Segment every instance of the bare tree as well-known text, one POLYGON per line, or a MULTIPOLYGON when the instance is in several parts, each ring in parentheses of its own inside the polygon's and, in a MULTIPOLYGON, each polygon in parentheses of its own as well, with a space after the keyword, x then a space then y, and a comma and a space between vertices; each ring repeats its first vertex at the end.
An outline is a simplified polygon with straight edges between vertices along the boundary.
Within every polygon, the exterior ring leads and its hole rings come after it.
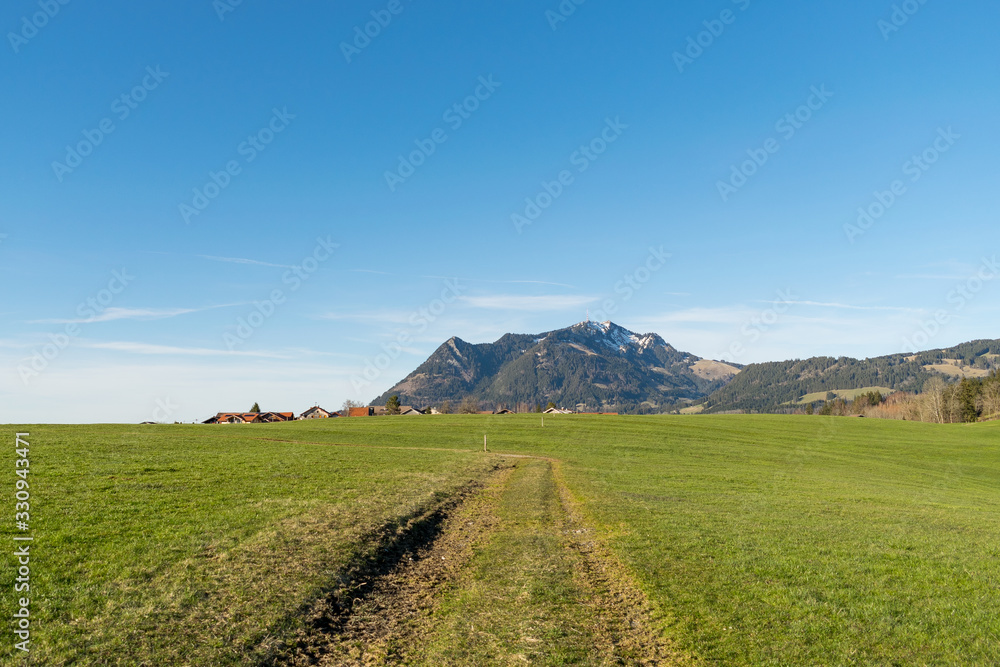
POLYGON ((1000 381, 993 380, 987 382, 984 387, 983 400, 983 412, 984 418, 991 418, 1000 416, 1000 381))
POLYGON ((930 421, 936 423, 944 423, 946 416, 946 408, 945 395, 947 387, 946 383, 940 378, 934 377, 927 381, 924 386, 923 397, 925 404, 924 421, 930 421))
POLYGON ((364 407, 363 403, 348 399, 343 402, 342 408, 342 416, 349 416, 351 408, 364 407))

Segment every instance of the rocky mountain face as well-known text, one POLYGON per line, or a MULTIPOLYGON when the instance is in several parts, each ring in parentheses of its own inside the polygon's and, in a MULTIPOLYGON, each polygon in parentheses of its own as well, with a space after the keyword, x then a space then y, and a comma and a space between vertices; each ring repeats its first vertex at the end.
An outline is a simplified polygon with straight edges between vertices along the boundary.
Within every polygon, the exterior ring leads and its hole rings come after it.
POLYGON ((740 370, 737 366, 703 359, 675 349, 656 334, 637 334, 610 322, 583 322, 567 328, 535 335, 507 334, 495 342, 474 345, 457 338, 449 339, 409 376, 372 402, 379 406, 390 396, 399 395, 401 402, 421 406, 439 405, 447 400, 454 406, 470 396, 484 404, 509 406, 546 404, 551 401, 562 407, 584 411, 659 412, 697 402, 728 383, 740 370))

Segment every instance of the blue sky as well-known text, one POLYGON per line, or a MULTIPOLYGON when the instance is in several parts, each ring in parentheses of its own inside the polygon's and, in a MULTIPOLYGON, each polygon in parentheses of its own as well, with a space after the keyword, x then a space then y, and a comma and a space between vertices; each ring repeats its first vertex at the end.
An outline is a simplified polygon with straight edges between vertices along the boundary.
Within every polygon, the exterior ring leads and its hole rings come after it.
POLYGON ((601 315, 638 332, 655 331, 681 350, 744 363, 827 354, 865 357, 998 336, 996 233, 1000 99, 999 7, 986 0, 816 3, 749 0, 673 3, 487 1, 461 4, 413 1, 283 3, 188 0, 156 6, 115 1, 103 3, 11 0, 0 9, 3 122, 0 126, 0 422, 192 420, 259 402, 264 409, 301 411, 315 403, 338 408, 345 398, 367 401, 402 378, 451 335, 482 343, 509 332, 542 332, 601 315))

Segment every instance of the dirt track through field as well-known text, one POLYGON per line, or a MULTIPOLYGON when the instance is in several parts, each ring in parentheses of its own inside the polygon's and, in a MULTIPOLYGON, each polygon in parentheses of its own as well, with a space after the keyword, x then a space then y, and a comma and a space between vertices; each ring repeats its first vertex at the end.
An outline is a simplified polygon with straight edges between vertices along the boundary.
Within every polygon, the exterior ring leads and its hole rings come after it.
POLYGON ((517 665, 534 664, 645 665, 689 664, 691 660, 673 648, 656 626, 649 603, 611 552, 604 547, 563 481, 558 460, 520 455, 490 455, 497 465, 485 479, 415 518, 391 536, 382 535, 370 561, 354 567, 338 590, 316 603, 308 615, 307 628, 268 663, 274 665, 517 665))

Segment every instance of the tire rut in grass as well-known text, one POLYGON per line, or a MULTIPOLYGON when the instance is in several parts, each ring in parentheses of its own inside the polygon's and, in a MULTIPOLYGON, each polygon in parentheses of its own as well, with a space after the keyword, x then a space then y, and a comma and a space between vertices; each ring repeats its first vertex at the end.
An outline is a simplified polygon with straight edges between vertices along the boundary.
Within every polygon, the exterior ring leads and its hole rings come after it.
POLYGON ((489 665, 686 665, 686 658, 672 648, 653 621, 650 605, 588 526, 558 474, 558 462, 538 457, 522 457, 494 508, 500 522, 492 536, 480 543, 463 574, 446 588, 418 642, 400 655, 399 664, 444 666, 489 665))
POLYGON ((595 643, 595 664, 616 665, 688 665, 699 664, 695 657, 680 650, 666 637, 652 605, 623 565, 598 538, 586 519, 580 503, 576 500, 563 480, 557 461, 553 465, 553 473, 559 492, 562 513, 560 529, 565 538, 567 547, 577 555, 575 568, 578 585, 588 591, 589 605, 593 608, 596 621, 594 629, 595 643))
POLYGON ((357 563, 343 579, 343 586, 310 609, 306 629, 267 665, 517 665, 521 664, 646 665, 684 665, 696 662, 667 642, 649 603, 622 565, 601 542, 562 479, 557 461, 532 457, 498 460, 497 468, 481 483, 435 506, 379 542, 368 560, 357 563))
POLYGON ((374 536, 366 555, 340 576, 341 585, 307 611, 306 628, 264 664, 271 666, 397 664, 400 650, 408 644, 426 621, 442 587, 457 577, 471 556, 474 544, 486 538, 496 527, 496 517, 490 510, 514 467, 501 459, 485 480, 475 483, 426 511, 398 525, 386 526, 374 536))

